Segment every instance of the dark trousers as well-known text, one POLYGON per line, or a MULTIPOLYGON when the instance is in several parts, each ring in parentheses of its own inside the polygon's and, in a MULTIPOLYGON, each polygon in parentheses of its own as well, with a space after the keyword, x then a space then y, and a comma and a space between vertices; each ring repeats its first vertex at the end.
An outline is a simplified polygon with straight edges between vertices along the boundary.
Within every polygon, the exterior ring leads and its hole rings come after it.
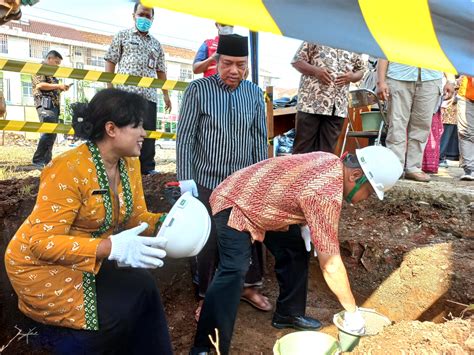
POLYGON ((99 326, 99 331, 76 330, 67 328, 50 327, 56 332, 55 354, 62 354, 145 354, 172 354, 172 347, 165 315, 158 289, 155 280, 149 271, 143 269, 127 268, 119 268, 112 261, 105 261, 96 277, 96 285, 99 326))
MULTIPOLYGON (((34 164, 45 164, 49 163, 52 159, 52 152, 54 144, 56 138, 56 134, 43 133, 40 137, 37 148, 33 156, 32 160, 34 164)), ((41 106, 37 108, 38 115, 40 122, 49 123, 59 123, 59 108, 45 109, 41 106)))
MULTIPOLYGON (((222 354, 228 354, 245 275, 249 267, 251 252, 251 239, 249 233, 237 231, 227 225, 231 209, 227 209, 215 215, 218 239, 219 256, 220 258, 217 272, 206 294, 198 325, 193 348, 190 354, 196 354, 202 351, 207 351, 212 346, 207 336, 210 334, 214 336, 214 328, 219 329, 220 350, 222 354)), ((309 254, 306 250, 300 232, 299 226, 293 224, 287 232, 266 232, 264 243, 268 249, 275 256, 275 270, 280 290, 276 306, 276 312, 281 315, 304 315, 306 306, 309 254)))
MULTIPOLYGON (((204 297, 211 282, 214 276, 219 260, 217 242, 217 237, 216 226, 213 216, 211 219, 211 230, 208 241, 202 250, 195 258, 191 259, 191 268, 193 275, 197 275, 198 287, 198 292, 200 297, 204 297)), ((261 246, 261 243, 253 243, 251 253, 251 264, 245 278, 245 283, 250 285, 261 284, 263 273, 263 254, 261 246)), ((210 215, 212 216, 211 206, 208 202, 213 190, 208 189, 198 184, 198 198, 206 207, 210 215)))
MULTIPOLYGON (((141 172, 144 173, 155 169, 155 139, 150 139, 146 138, 143 143, 140 156, 141 172)), ((156 131, 157 123, 157 105, 155 102, 147 100, 148 104, 146 115, 143 122, 143 127, 145 130, 156 131)))
POLYGON ((459 156, 458 141, 457 124, 443 124, 444 131, 443 132, 440 143, 440 161, 445 160, 448 156, 454 158, 459 156))
POLYGON ((343 126, 344 119, 341 117, 329 115, 313 114, 298 111, 296 115, 296 133, 293 148, 293 154, 300 154, 318 151, 328 152, 333 153, 343 126))

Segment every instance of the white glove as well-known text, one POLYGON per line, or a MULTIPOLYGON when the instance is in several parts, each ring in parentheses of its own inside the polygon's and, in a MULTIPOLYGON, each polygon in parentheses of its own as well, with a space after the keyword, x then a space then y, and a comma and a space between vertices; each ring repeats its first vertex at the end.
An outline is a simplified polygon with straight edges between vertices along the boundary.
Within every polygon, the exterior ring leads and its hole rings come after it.
POLYGON ((354 333, 361 335, 365 333, 365 321, 361 313, 357 307, 355 312, 347 312, 349 311, 344 312, 344 315, 343 328, 349 332, 354 333))
POLYGON ((164 264, 161 259, 165 257, 166 253, 163 249, 166 245, 168 239, 160 237, 143 237, 138 235, 149 227, 147 223, 142 223, 138 226, 124 231, 115 235, 110 236, 111 244, 111 251, 108 259, 117 261, 121 264, 137 268, 155 268, 160 267, 164 264))
POLYGON ((305 226, 300 226, 301 234, 302 238, 304 241, 307 252, 310 252, 311 250, 311 235, 310 230, 308 225, 303 225, 305 226))
POLYGON ((198 193, 197 186, 194 180, 190 179, 192 180, 185 180, 179 181, 181 192, 182 195, 187 192, 191 192, 194 197, 198 197, 198 193))

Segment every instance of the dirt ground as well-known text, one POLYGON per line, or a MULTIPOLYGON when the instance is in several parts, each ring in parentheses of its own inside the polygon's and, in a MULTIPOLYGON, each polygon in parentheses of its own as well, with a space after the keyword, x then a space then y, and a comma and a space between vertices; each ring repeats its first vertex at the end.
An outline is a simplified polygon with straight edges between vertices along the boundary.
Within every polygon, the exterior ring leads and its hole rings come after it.
MULTIPOLYGON (((374 308, 388 316, 395 323, 376 336, 363 338, 356 349, 356 353, 384 353, 419 352, 461 354, 474 353, 473 311, 464 312, 463 319, 458 318, 467 306, 474 303, 474 195, 473 186, 466 184, 453 186, 435 182, 430 185, 402 182, 383 202, 373 199, 356 206, 344 205, 340 226, 341 252, 348 271, 352 287, 359 305, 374 308)), ((158 281, 166 311, 174 348, 177 354, 186 354, 192 342, 196 324, 193 317, 197 302, 192 284, 187 260, 167 260, 163 268, 154 272, 158 281)), ((261 312, 244 303, 240 306, 231 352, 237 354, 271 354, 275 341, 291 331, 273 329, 270 324, 272 314, 261 312)), ((4 253, 6 244, 33 207, 38 185, 38 177, 0 181, 0 256, 4 253)), ((316 258, 311 259, 307 314, 320 319, 325 326, 322 331, 337 337, 337 331, 332 324, 332 316, 342 308, 324 282, 316 258)), ((25 331, 34 327, 40 334, 44 328, 31 322, 16 309, 16 297, 1 266, 0 281, 0 349, 17 333, 15 325, 25 331)), ((145 192, 149 209, 153 211, 168 210, 169 206, 160 193, 165 182, 175 180, 173 173, 144 177, 145 192)), ((3 353, 8 354, 30 353, 35 354, 48 353, 46 344, 23 340, 13 341, 3 353)), ((278 293, 277 284, 272 270, 273 264, 272 257, 268 253, 263 291, 274 303, 278 293)))

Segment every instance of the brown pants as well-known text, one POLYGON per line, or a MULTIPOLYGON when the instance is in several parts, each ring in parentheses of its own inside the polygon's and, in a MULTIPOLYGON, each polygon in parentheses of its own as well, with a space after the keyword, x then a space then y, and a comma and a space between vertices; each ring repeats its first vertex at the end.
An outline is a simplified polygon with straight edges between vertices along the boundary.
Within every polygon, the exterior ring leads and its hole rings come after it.
POLYGON ((344 120, 342 117, 307 113, 298 111, 296 117, 296 133, 293 148, 293 154, 299 154, 320 151, 333 153, 340 134, 341 132, 344 120))

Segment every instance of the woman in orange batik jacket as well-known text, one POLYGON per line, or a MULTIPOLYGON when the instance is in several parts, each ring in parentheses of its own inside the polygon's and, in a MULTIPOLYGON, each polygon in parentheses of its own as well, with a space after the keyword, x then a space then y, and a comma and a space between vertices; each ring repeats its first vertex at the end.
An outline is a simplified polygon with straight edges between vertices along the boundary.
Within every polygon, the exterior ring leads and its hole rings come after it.
POLYGON ((146 104, 140 96, 115 89, 107 89, 96 94, 89 104, 77 104, 73 109, 73 126, 77 135, 88 142, 57 156, 42 172, 37 200, 34 209, 9 243, 5 257, 6 270, 19 299, 19 308, 26 315, 36 321, 56 327, 61 335, 55 345, 55 353, 141 353, 171 354, 172 350, 166 320, 157 286, 154 279, 146 269, 163 266, 165 239, 153 237, 165 214, 148 212, 144 199, 139 160, 140 151, 145 135, 142 125, 146 104))

